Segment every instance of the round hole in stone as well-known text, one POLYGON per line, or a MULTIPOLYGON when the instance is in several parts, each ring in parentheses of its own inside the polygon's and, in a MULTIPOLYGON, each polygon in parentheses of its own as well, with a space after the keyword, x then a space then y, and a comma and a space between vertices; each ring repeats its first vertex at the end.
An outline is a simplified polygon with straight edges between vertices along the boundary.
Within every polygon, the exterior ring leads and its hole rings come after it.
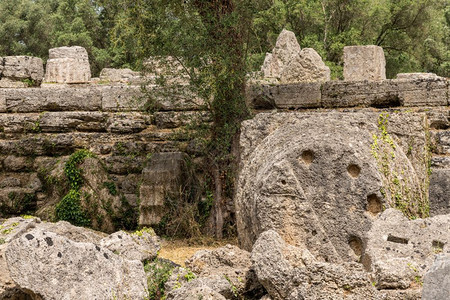
POLYGON ((359 260, 361 257, 363 250, 363 244, 361 238, 360 238, 357 236, 353 235, 349 237, 348 242, 349 245, 352 250, 359 260))
POLYGON ((349 174, 352 178, 357 178, 360 174, 361 170, 359 166, 355 164, 350 164, 347 168, 347 170, 349 174))
POLYGON ((374 216, 378 214, 382 211, 382 205, 381 201, 376 194, 372 194, 367 197, 367 211, 374 216))
POLYGON ((286 180, 282 179, 284 180, 281 180, 281 184, 286 185, 287 181, 286 183, 286 180))
POLYGON ((312 163, 315 157, 314 158, 314 153, 310 150, 306 150, 302 152, 301 157, 302 161, 308 165, 312 163))

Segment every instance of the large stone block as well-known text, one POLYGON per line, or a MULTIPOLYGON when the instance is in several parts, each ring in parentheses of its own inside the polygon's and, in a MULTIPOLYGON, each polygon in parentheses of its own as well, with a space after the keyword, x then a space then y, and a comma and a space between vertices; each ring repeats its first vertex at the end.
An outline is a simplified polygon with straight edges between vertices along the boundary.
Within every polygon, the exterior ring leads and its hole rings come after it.
MULTIPOLYGON (((249 250, 260 233, 273 228, 291 245, 305 245, 308 250, 319 259, 330 261, 357 261, 361 255, 360 249, 363 237, 384 207, 394 206, 394 193, 384 194, 379 191, 391 188, 394 174, 409 174, 409 176, 395 179, 402 188, 406 188, 415 195, 407 199, 413 202, 416 209, 426 198, 421 192, 423 181, 422 175, 425 165, 415 163, 415 160, 407 156, 408 147, 403 147, 404 141, 399 138, 393 138, 393 146, 389 146, 379 139, 374 147, 374 135, 381 136, 378 126, 379 113, 279 113, 261 114, 243 123, 241 134, 241 166, 235 199, 237 225, 240 245, 249 250), (387 157, 391 171, 387 172, 382 171, 377 157, 387 157)), ((388 131, 405 133, 401 126, 393 125, 403 122, 407 128, 415 132, 415 128, 423 128, 423 118, 400 118, 390 117, 388 131)), ((424 136, 414 135, 414 139, 425 140, 424 136)), ((424 144, 418 144, 420 149, 424 144)))
POLYGON ((140 111, 145 110, 147 102, 144 92, 143 94, 140 86, 105 86, 100 88, 102 101, 101 106, 102 110, 107 111, 140 111))
MULTIPOLYGON (((28 89, 8 89, 4 91, 4 95, 6 104, 6 110, 9 112, 31 112, 54 111, 94 111, 102 109, 101 102, 102 100, 100 90, 97 88, 30 88, 28 89)), ((1 108, 1 94, 0 96, 0 110, 1 108)))
POLYGON ((64 47, 54 48, 49 50, 49 59, 46 66, 45 82, 54 83, 82 83, 90 81, 91 78, 91 74, 87 50, 82 47, 75 46, 71 47, 64 47))
POLYGON ((444 215, 436 216, 432 218, 409 220, 398 210, 394 209, 387 209, 377 218, 368 232, 365 240, 364 251, 361 261, 368 271, 374 272, 377 288, 382 289, 405 289, 413 287, 414 283, 419 284, 425 274, 432 265, 436 254, 442 253, 449 254, 450 250, 448 246, 450 242, 449 228, 450 215, 444 215))
POLYGON ((13 82, 24 83, 21 81, 29 80, 29 84, 39 85, 42 80, 44 75, 43 64, 42 59, 36 57, 24 56, 9 56, 0 58, 0 78, 8 79, 13 82))
POLYGON ((187 164, 186 163, 187 155, 180 152, 171 152, 167 153, 155 153, 147 165, 142 172, 142 183, 140 187, 140 197, 141 201, 140 206, 139 225, 143 226, 154 225, 158 223, 166 212, 164 205, 167 197, 178 200, 182 197, 182 191, 185 189, 187 164))
POLYGON ((386 79, 385 68, 386 63, 384 53, 382 47, 371 45, 366 46, 348 46, 344 47, 344 79, 347 81, 361 81, 365 80, 372 81, 382 80, 386 79))
POLYGON ((321 83, 305 82, 301 82, 303 83, 271 85, 252 85, 247 88, 247 98, 250 103, 249 104, 255 108, 265 108, 269 109, 276 108, 317 108, 321 107, 321 83))
POLYGON ((107 249, 92 243, 77 242, 58 234, 40 229, 34 229, 10 242, 5 253, 7 264, 11 278, 28 294, 33 298, 47 299, 143 299, 147 294, 147 285, 145 273, 141 261, 127 260, 107 249))
POLYGON ((450 255, 438 255, 429 271, 424 278, 424 283, 423 287, 422 300, 442 300, 450 298, 450 255))
POLYGON ((433 169, 432 174, 430 180, 429 194, 430 206, 430 213, 432 216, 450 213, 450 168, 448 169, 433 169))
POLYGON ((322 89, 322 101, 324 107, 343 107, 370 106, 378 108, 382 108, 404 106, 410 107, 415 106, 447 106, 447 88, 448 84, 447 80, 441 79, 422 79, 400 80, 396 79, 394 80, 370 81, 332 81, 324 83, 322 89))

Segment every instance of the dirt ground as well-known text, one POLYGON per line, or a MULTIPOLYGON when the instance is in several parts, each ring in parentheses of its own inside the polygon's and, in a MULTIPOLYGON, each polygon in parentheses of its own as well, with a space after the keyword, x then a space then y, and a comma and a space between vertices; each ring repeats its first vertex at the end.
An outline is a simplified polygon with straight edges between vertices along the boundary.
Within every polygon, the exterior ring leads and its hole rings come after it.
POLYGON ((212 250, 223 246, 227 244, 237 245, 237 239, 219 240, 208 239, 196 240, 172 240, 162 239, 161 245, 161 249, 159 253, 158 257, 168 259, 182 266, 185 266, 184 261, 189 258, 195 253, 200 250, 212 250))

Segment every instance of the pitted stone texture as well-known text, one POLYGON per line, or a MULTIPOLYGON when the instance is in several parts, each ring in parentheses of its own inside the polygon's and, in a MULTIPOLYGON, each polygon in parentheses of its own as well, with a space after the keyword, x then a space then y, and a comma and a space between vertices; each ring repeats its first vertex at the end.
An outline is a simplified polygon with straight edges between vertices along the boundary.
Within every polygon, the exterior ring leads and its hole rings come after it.
POLYGON ((64 47, 54 48, 49 50, 49 59, 46 66, 46 72, 44 81, 48 83, 82 83, 89 82, 91 78, 91 74, 87 50, 82 47, 74 46, 72 47, 64 47))
POLYGON ((264 63, 261 70, 266 80, 277 79, 281 83, 305 82, 326 81, 330 80, 330 69, 325 65, 320 56, 314 49, 309 48, 301 49, 293 32, 283 29, 278 38, 275 47, 271 53, 267 53, 264 63))
POLYGON ((45 299, 110 299, 114 298, 121 299, 143 299, 147 293, 147 287, 146 278, 142 264, 138 261, 125 260, 108 250, 91 243, 79 243, 51 232, 38 229, 34 229, 9 243, 6 252, 6 259, 11 276, 20 288, 33 296, 45 299))
POLYGON ((442 77, 435 75, 437 74, 431 73, 398 73, 396 77, 397 79, 406 80, 412 80, 431 79, 437 79, 442 78, 442 77))
POLYGON ((422 297, 423 300, 444 300, 450 298, 450 255, 438 255, 435 260, 428 273, 425 274, 424 281, 422 297))
POLYGON ((377 283, 377 287, 381 289, 406 289, 412 286, 419 281, 431 266, 436 254, 441 253, 450 254, 450 237, 449 233, 450 229, 450 215, 442 215, 431 218, 423 219, 409 220, 403 216, 400 211, 393 209, 386 209, 373 224, 371 229, 367 234, 364 253, 361 260, 366 269, 373 272, 377 283))
POLYGON ((273 300, 295 299, 299 300, 306 299, 352 299, 356 300, 363 299, 381 299, 369 279, 368 275, 358 263, 346 263, 338 264, 318 262, 310 252, 303 247, 295 247, 286 243, 275 231, 270 230, 261 234, 254 246, 251 257, 255 271, 260 282, 266 289, 273 300))
POLYGON ((134 82, 140 79, 140 73, 127 68, 123 69, 105 68, 100 72, 99 80, 101 81, 114 82, 126 82, 124 83, 134 82))
POLYGON ((159 238, 153 233, 153 235, 148 232, 143 231, 139 234, 130 234, 126 232, 122 231, 118 231, 101 240, 100 245, 125 258, 130 260, 149 261, 155 258, 160 248, 159 238))
POLYGON ((450 166, 446 169, 433 169, 431 174, 429 191, 430 207, 430 215, 433 216, 446 214, 450 214, 450 166))
POLYGON ((347 81, 362 81, 366 80, 371 81, 386 80, 386 72, 385 67, 386 63, 384 53, 382 47, 371 45, 366 46, 348 46, 344 47, 344 79, 347 81))
POLYGON ((188 286, 190 287, 177 289, 169 293, 166 298, 168 300, 196 300, 200 299, 205 300, 223 300, 227 299, 219 293, 215 291, 207 285, 200 282, 195 287, 193 283, 188 286))
MULTIPOLYGON (((7 79, 12 82, 19 82, 23 84, 22 80, 27 80, 34 81, 34 85, 39 85, 42 80, 44 75, 43 64, 42 59, 36 57, 24 56, 9 56, 5 57, 0 57, 0 79, 7 79)), ((4 85, 0 87, 8 87, 4 85)))
POLYGON ((256 109, 291 108, 319 108, 322 106, 321 97, 321 84, 312 82, 301 82, 303 83, 287 84, 280 84, 274 85, 258 83, 247 87, 247 98, 249 105, 256 109))
POLYGON ((41 222, 40 219, 35 218, 25 219, 19 217, 13 218, 2 221, 0 219, 0 299, 11 300, 31 300, 31 298, 21 291, 10 275, 5 258, 5 252, 9 242, 21 235, 29 229, 37 226, 41 222))
MULTIPOLYGON (((372 152, 373 135, 378 133, 378 113, 320 113, 314 114, 275 113, 271 114, 259 114, 253 119, 243 123, 241 135, 241 166, 235 200, 237 226, 240 244, 245 249, 250 249, 260 233, 273 228, 289 243, 296 245, 304 245, 317 259, 331 262, 348 261, 358 261, 361 255, 362 240, 375 218, 380 212, 383 205, 389 207, 393 202, 393 196, 388 193, 384 196, 379 192, 389 181, 379 170, 378 163, 372 152)), ((403 169, 409 176, 404 179, 411 192, 419 194, 420 180, 401 147, 394 140, 395 148, 387 150, 390 156, 396 156, 389 167, 403 169)), ((400 127, 392 126, 392 130, 396 132, 400 127)))
POLYGON ((228 294, 233 294, 233 291, 241 295, 250 294, 254 296, 258 294, 262 294, 263 289, 258 281, 254 272, 252 269, 252 264, 250 258, 250 253, 235 246, 229 245, 213 250, 203 250, 199 251, 186 261, 186 266, 201 278, 214 276, 225 277, 234 288, 233 290, 229 290, 228 294))

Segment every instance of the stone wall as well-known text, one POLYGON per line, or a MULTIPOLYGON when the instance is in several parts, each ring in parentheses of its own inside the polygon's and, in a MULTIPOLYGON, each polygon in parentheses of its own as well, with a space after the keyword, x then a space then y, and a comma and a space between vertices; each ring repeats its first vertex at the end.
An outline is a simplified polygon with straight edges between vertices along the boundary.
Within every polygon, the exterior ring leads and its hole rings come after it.
POLYGON ((157 111, 146 111, 147 99, 140 86, 124 84, 103 84, 52 85, 48 84, 42 87, 30 88, 0 88, 0 208, 0 217, 36 212, 43 217, 49 217, 45 209, 52 198, 52 178, 57 177, 54 172, 59 170, 61 174, 66 159, 78 149, 87 149, 96 155, 106 169, 110 180, 116 184, 119 194, 124 194, 126 202, 136 208, 140 205, 142 212, 139 221, 141 225, 152 225, 158 222, 164 214, 164 185, 161 189, 149 191, 147 186, 152 187, 168 172, 172 172, 170 186, 171 190, 178 190, 177 183, 182 185, 182 169, 170 168, 171 164, 183 163, 185 157, 179 152, 187 152, 195 156, 195 149, 190 150, 189 142, 180 128, 195 118, 208 122, 208 114, 199 110, 200 106, 182 101, 172 101, 168 99, 159 102, 157 111), (150 205, 151 199, 141 199, 140 192, 151 198, 156 196, 158 204, 150 205), (159 159, 170 164, 164 164, 158 163, 159 159), (160 152, 167 155, 153 155, 160 152), (150 166, 160 166, 157 170, 150 166))

